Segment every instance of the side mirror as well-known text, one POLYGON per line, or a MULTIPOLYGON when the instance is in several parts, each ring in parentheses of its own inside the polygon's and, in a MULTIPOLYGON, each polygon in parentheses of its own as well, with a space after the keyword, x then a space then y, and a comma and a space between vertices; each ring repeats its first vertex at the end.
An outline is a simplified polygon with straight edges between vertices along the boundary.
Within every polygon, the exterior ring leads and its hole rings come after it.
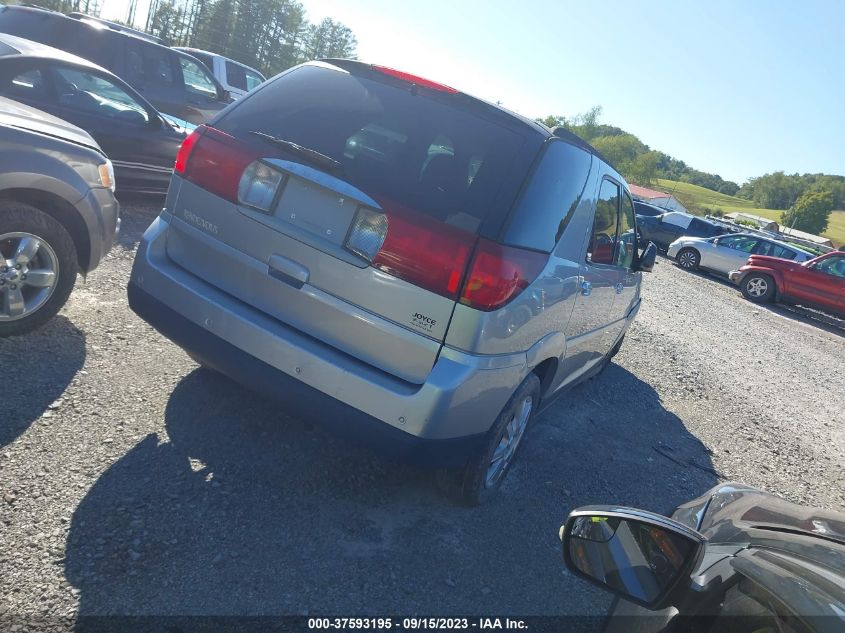
POLYGON ((576 509, 570 514, 560 532, 565 564, 570 571, 617 596, 651 610, 663 609, 679 601, 677 591, 686 588, 685 582, 700 562, 706 541, 704 536, 682 524, 657 514, 634 509, 609 506, 592 506, 576 509))
POLYGON ((643 252, 638 258, 636 270, 646 272, 651 272, 655 264, 657 255, 657 248, 654 243, 649 241, 648 244, 643 252))

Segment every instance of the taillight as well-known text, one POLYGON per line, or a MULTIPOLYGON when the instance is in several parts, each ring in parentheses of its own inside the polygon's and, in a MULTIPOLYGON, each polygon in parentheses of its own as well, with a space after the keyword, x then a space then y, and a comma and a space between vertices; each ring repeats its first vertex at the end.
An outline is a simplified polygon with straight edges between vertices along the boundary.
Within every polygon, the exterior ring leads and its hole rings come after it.
POLYGON ((542 270, 548 258, 547 254, 499 244, 482 238, 478 244, 461 294, 460 303, 485 312, 495 310, 507 304, 532 283, 542 270))
POLYGON ((207 127, 201 124, 190 133, 183 141, 177 153, 174 167, 174 171, 181 174, 185 172, 190 154, 194 146, 207 127))
POLYGON ((367 259, 377 269, 448 298, 456 299, 471 251, 476 238, 474 234, 416 213, 399 210, 388 210, 385 214, 361 207, 357 214, 345 244, 347 249, 367 259))
POLYGON ((186 179, 203 188, 232 202, 237 202, 240 182, 246 168, 263 155, 244 142, 214 128, 202 125, 192 132, 185 140, 177 155, 174 170, 186 179))

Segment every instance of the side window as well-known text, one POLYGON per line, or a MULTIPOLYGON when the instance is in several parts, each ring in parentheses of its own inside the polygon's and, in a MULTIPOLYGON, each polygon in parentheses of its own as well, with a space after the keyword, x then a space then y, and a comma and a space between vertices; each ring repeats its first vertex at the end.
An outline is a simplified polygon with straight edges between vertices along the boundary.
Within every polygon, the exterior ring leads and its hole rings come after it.
MULTIPOLYGON (((152 84, 162 85, 170 87, 175 85, 174 70, 171 63, 170 52, 166 49, 157 47, 152 45, 142 45, 140 48, 140 54, 137 60, 129 59, 128 64, 130 68, 137 66, 140 62, 141 77, 142 81, 152 84)), ((134 51, 130 51, 129 55, 131 56, 134 51)))
POLYGON ((823 260, 815 265, 815 269, 823 273, 837 277, 845 278, 845 256, 832 256, 823 260))
POLYGON ((256 73, 245 69, 246 80, 247 86, 247 90, 251 90, 259 85, 265 81, 263 77, 256 73))
POLYGON ((197 62, 185 56, 179 55, 179 60, 185 85, 188 91, 197 96, 208 98, 213 100, 217 98, 217 89, 215 83, 210 77, 207 70, 197 62))
POLYGON ((757 238, 746 236, 736 236, 727 238, 720 241, 720 246, 724 246, 731 249, 747 253, 751 253, 755 248, 759 240, 757 238))
POLYGON ((59 104, 70 109, 124 121, 128 123, 146 124, 149 120, 149 115, 141 104, 122 87, 103 76, 72 67, 55 67, 53 69, 59 104))
POLYGON ((663 215, 663 222, 677 226, 684 229, 688 228, 692 219, 691 217, 681 213, 671 212, 663 215))
POLYGON ((614 258, 614 264, 618 266, 630 269, 632 267, 637 241, 636 239, 634 209, 633 204, 627 193, 622 196, 619 215, 618 230, 618 234, 614 258))
POLYGON ((754 251, 755 254, 770 256, 785 259, 793 260, 796 255, 795 251, 778 244, 765 240, 761 240, 754 251))
POLYGON ((2 87, 3 93, 9 96, 42 100, 47 99, 48 95, 48 90, 45 76, 41 69, 35 69, 22 72, 10 78, 2 77, 2 87))
MULTIPOLYGON (((506 244, 550 252, 555 246, 571 218, 584 190, 592 163, 592 156, 585 151, 566 142, 553 140, 549 142, 544 154, 516 208, 505 235, 506 244)), ((473 170, 478 171, 477 158, 473 157, 470 162, 470 177, 474 178, 473 170)))
POLYGON ((604 264, 613 265, 614 257, 620 194, 618 185, 608 180, 603 180, 598 197, 592 231, 587 252, 587 261, 598 264, 604 264))
POLYGON ((226 67, 226 75, 227 83, 231 86, 241 90, 248 90, 246 73, 244 68, 237 64, 227 61, 225 65, 226 67))

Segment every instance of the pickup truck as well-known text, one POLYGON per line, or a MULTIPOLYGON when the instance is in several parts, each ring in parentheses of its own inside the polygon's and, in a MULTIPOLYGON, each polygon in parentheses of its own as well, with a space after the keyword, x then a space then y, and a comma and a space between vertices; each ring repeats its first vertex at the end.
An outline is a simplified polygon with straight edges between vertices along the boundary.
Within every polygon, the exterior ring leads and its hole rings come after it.
POLYGON ((738 285, 743 295, 752 302, 761 303, 774 301, 798 304, 819 309, 845 318, 845 252, 833 251, 802 263, 761 255, 752 255, 744 266, 729 273, 729 279, 738 285))
POLYGON ((637 227, 642 240, 654 242, 661 249, 666 250, 672 242, 681 237, 691 237, 708 238, 726 234, 728 230, 712 222, 681 212, 669 212, 653 217, 638 215, 637 227))

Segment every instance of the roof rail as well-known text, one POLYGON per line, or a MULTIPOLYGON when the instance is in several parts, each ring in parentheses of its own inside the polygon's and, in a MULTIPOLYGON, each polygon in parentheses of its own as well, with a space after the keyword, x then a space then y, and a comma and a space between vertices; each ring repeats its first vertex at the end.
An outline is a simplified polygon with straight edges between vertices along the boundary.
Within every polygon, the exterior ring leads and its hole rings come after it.
POLYGON ((706 219, 736 232, 750 233, 778 241, 816 250, 824 252, 836 250, 830 247, 778 232, 770 231, 758 228, 751 227, 710 215, 706 215, 706 219))

